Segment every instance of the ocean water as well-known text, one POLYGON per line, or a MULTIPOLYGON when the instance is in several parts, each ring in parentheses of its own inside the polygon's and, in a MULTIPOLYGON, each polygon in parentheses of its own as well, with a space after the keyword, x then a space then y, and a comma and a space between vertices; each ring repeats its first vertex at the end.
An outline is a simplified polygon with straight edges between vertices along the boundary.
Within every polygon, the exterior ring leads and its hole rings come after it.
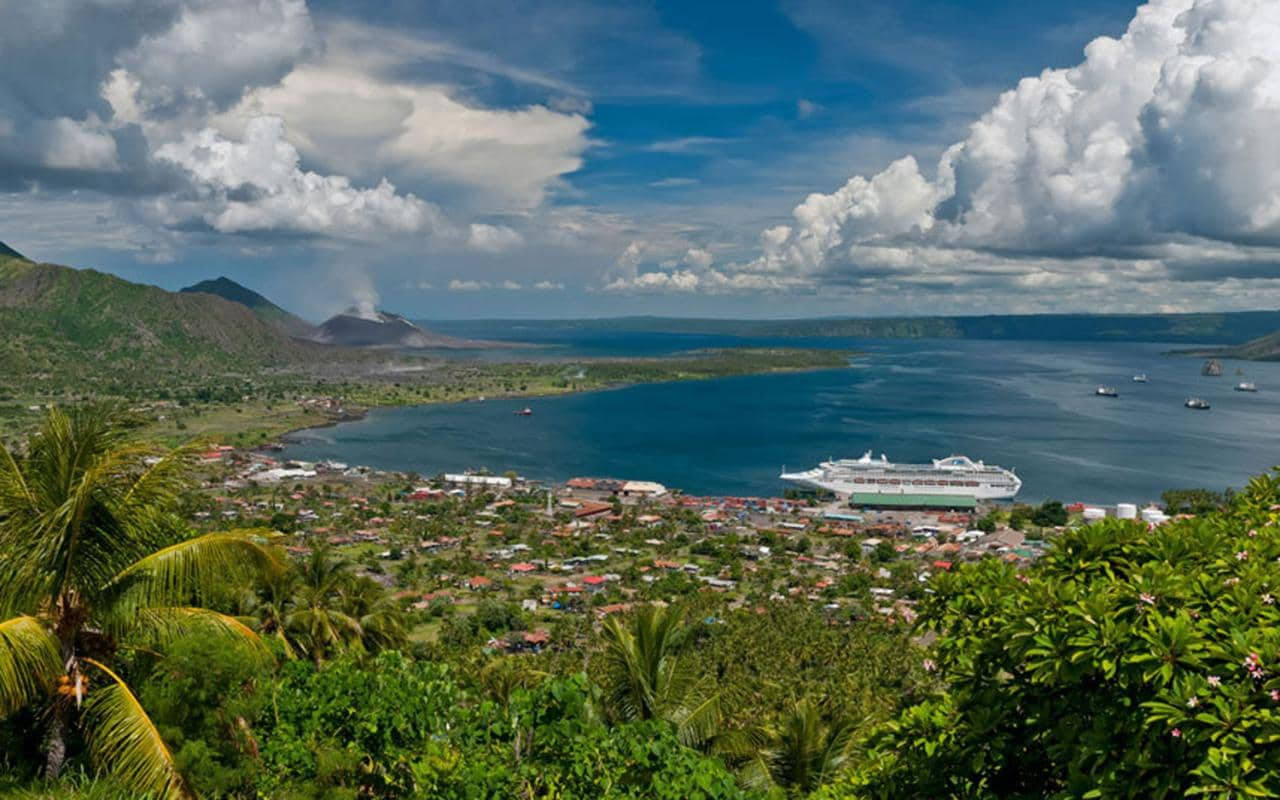
MULTIPOLYGON (((1201 377, 1199 360, 1162 354, 1171 347, 1157 344, 919 340, 869 341, 823 340, 828 346, 857 348, 865 353, 844 369, 638 386, 569 396, 375 410, 366 419, 293 435, 288 454, 304 460, 330 459, 425 474, 480 468, 557 481, 580 475, 654 480, 698 494, 779 495, 786 486, 776 477, 783 468, 807 468, 828 457, 857 457, 867 450, 909 463, 958 453, 1015 469, 1025 482, 1020 500, 1054 499, 1106 503, 1154 500, 1167 488, 1241 486, 1250 477, 1280 463, 1280 364, 1226 362, 1223 378, 1201 377), (1188 395, 1202 396, 1213 405, 1209 412, 1183 408, 1188 395), (1093 396, 1098 383, 1114 384, 1121 396, 1112 399, 1093 396), (1258 394, 1234 392, 1232 386, 1246 377, 1259 385, 1258 394), (1135 385, 1130 377, 1144 371, 1151 382, 1135 385), (512 413, 526 405, 535 412, 528 418, 512 413)), ((628 337, 610 333, 610 341, 564 341, 546 350, 567 358, 585 355, 647 355, 718 344, 703 337, 628 337)))

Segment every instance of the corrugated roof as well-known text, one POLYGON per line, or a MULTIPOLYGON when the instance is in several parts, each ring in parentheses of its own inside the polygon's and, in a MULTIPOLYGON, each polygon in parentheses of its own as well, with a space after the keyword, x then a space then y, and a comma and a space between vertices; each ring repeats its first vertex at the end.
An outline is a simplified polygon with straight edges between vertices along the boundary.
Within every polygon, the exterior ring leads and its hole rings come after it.
POLYGON ((850 499, 853 505, 870 506, 903 507, 962 508, 976 508, 976 500, 969 496, 925 494, 894 494, 854 493, 850 499))

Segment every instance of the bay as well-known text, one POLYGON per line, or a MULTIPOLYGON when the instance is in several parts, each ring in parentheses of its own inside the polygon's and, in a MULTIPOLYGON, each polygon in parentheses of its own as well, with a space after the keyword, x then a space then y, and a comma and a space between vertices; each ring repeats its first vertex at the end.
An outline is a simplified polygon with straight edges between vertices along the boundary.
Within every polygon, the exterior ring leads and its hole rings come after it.
MULTIPOLYGON (((1233 488, 1280 462, 1280 364, 1227 362, 1223 378, 1200 376, 1200 360, 1162 355, 1173 346, 1157 344, 935 340, 788 340, 737 342, 733 344, 823 345, 863 351, 846 369, 645 385, 575 395, 373 410, 366 419, 291 435, 288 456, 308 460, 330 459, 426 475, 477 468, 557 482, 578 475, 654 480, 695 494, 778 495, 787 487, 776 477, 783 468, 807 468, 828 457, 856 457, 869 450, 903 463, 960 454, 1015 469, 1025 482, 1019 501, 1055 499, 1104 503, 1154 501, 1166 488, 1233 488), (1206 398, 1213 409, 1199 412, 1182 407, 1189 394, 1206 398), (1097 398, 1093 391, 1104 382, 1119 389, 1119 398, 1097 398), (1255 394, 1232 391, 1234 384, 1248 378, 1262 390, 1255 394), (1146 372, 1150 383, 1133 384, 1131 376, 1146 372), (527 418, 513 413, 526 405, 535 413, 527 418)), ((659 354, 697 347, 726 345, 725 337, 610 335, 578 339, 562 336, 539 353, 538 358, 659 354)))

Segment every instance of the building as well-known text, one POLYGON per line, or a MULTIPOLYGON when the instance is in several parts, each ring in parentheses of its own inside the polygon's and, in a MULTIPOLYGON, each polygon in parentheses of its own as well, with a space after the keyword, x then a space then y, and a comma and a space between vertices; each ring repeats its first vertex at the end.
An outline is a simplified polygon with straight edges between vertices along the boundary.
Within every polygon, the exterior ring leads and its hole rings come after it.
POLYGON ((448 484, 462 486, 497 489, 510 489, 514 483, 510 478, 499 476, 462 474, 445 474, 444 479, 448 484))
POLYGON ((625 497, 658 497, 667 494, 667 488, 659 483, 648 481, 626 481, 621 488, 621 494, 625 497))

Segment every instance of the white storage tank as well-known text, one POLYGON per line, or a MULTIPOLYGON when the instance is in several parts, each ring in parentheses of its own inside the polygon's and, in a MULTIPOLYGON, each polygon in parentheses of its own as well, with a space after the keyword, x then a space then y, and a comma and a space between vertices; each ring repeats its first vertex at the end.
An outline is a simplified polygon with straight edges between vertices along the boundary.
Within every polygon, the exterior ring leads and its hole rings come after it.
POLYGON ((1103 519, 1106 517, 1106 513, 1105 509, 1097 507, 1087 507, 1083 509, 1083 519, 1087 522, 1095 522, 1103 519))
POLYGON ((1137 518, 1138 511, 1136 505, 1129 503, 1121 503, 1116 505, 1116 516, 1120 519, 1132 520, 1137 518))

